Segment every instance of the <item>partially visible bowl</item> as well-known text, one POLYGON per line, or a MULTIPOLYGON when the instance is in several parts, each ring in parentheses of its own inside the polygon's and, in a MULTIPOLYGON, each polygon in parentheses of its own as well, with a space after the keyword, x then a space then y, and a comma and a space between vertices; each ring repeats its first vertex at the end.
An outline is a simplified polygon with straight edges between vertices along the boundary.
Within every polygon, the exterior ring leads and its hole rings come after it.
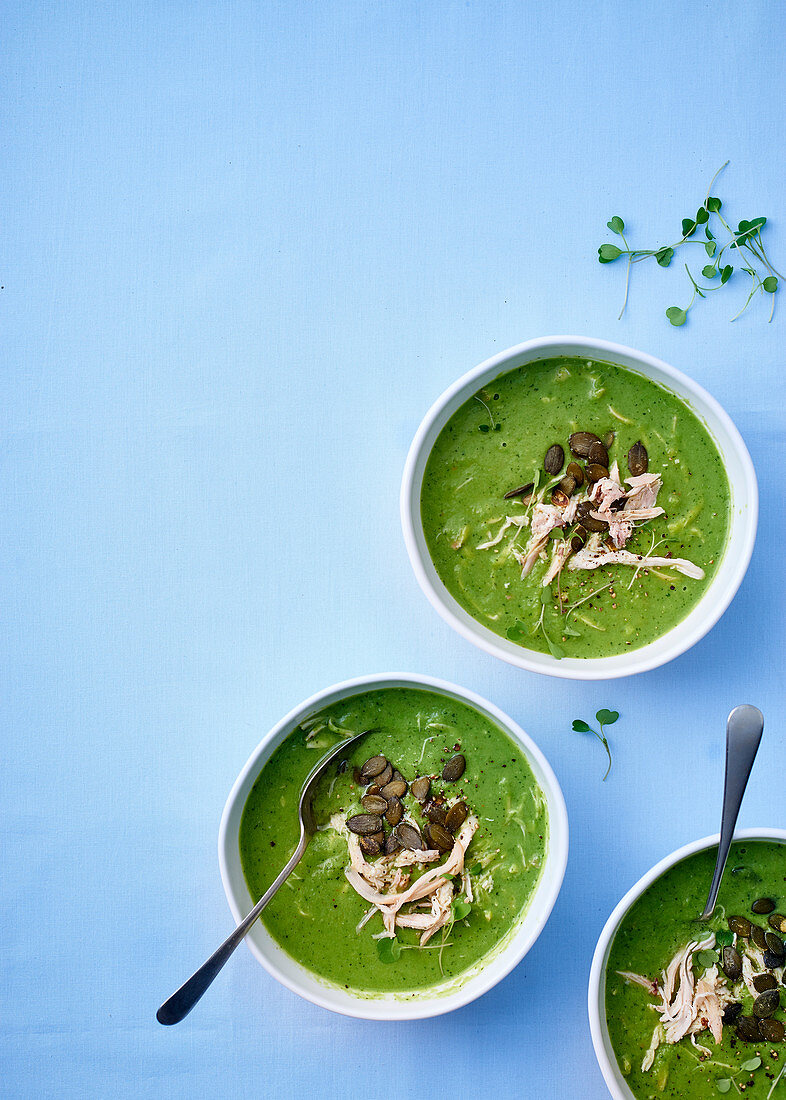
MULTIPOLYGON (((719 833, 685 845, 659 862, 632 887, 615 908, 605 925, 597 943, 590 972, 588 994, 588 1010, 592 1040, 597 1060, 607 1086, 614 1100, 636 1100, 619 1068, 609 1036, 605 1008, 606 986, 606 967, 615 935, 627 912, 648 888, 668 870, 687 857, 719 843, 719 833)), ((776 840, 786 842, 786 830, 775 828, 753 828, 736 831, 734 840, 776 840)))
POLYGON ((388 674, 362 677, 341 683, 316 694, 290 712, 258 744, 235 783, 226 804, 220 825, 218 851, 222 881, 234 919, 239 922, 254 905, 240 865, 239 832, 243 807, 258 776, 275 749, 307 717, 341 699, 379 688, 411 687, 429 690, 470 705, 497 725, 520 746, 545 797, 548 815, 548 841, 542 873, 529 905, 514 932, 499 951, 480 963, 460 986, 442 994, 426 989, 414 1000, 399 1000, 396 994, 376 994, 366 997, 324 982, 293 959, 270 936, 261 920, 257 921, 245 939, 253 955, 271 975, 289 989, 317 1005, 353 1017, 384 1020, 415 1019, 439 1015, 465 1005, 490 989, 511 971, 529 951, 546 923, 560 890, 567 862, 568 842, 567 812, 560 786, 546 758, 529 736, 511 719, 491 703, 470 691, 432 677, 410 674, 388 674))
POLYGON ((404 469, 400 501, 402 525, 408 555, 419 584, 435 609, 457 632, 484 651, 522 669, 570 679, 595 680, 615 678, 654 669, 675 658, 699 641, 719 619, 737 592, 748 566, 755 542, 758 514, 758 488, 754 468, 745 444, 727 413, 702 387, 668 364, 647 354, 603 340, 569 336, 532 339, 496 355, 464 375, 441 395, 425 416, 413 440, 404 469), (454 598, 439 577, 430 556, 421 519, 421 488, 428 457, 442 428, 465 401, 498 376, 537 360, 559 356, 589 357, 619 364, 650 378, 681 398, 701 421, 713 439, 724 462, 731 493, 730 527, 724 554, 707 591, 685 618, 655 642, 615 656, 591 659, 561 658, 524 648, 494 633, 465 610, 454 598))

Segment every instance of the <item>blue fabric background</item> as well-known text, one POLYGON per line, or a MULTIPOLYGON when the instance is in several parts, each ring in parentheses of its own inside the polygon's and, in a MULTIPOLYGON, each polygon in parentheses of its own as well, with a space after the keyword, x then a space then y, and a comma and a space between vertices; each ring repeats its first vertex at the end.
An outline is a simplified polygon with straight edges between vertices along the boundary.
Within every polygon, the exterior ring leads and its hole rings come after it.
POLYGON ((784 633, 784 304, 770 326, 763 302, 729 325, 745 293, 741 278, 695 310, 684 329, 671 329, 662 311, 687 297, 681 266, 635 270, 627 316, 618 323, 624 271, 595 262, 609 216, 624 216, 637 243, 662 243, 697 206, 716 167, 732 159, 716 189, 733 219, 768 214, 772 257, 785 267, 783 6, 771 2, 402 2, 182 0, 101 3, 71 0, 3 5, 1 387, 3 689, 1 1090, 10 1097, 388 1096, 605 1097, 586 1026, 585 987, 594 941, 616 900, 657 858, 718 826, 725 715, 739 701, 761 705, 769 722, 740 823, 783 825, 786 806, 781 715, 784 633), (241 950, 195 1013, 175 1030, 156 1025, 155 1007, 217 944, 231 926, 214 855, 218 820, 232 782, 254 745, 283 712, 317 689, 354 674, 397 669, 430 672, 479 690, 511 713, 543 747, 564 784, 573 840, 563 892, 543 936, 516 972, 479 1002, 445 1018, 402 1026, 346 1021, 297 1000, 241 950), (741 592, 717 628, 687 656, 647 676, 596 686, 538 678, 489 659, 451 632, 428 606, 410 572, 398 526, 397 493, 405 452, 420 417, 445 386, 485 357, 525 338, 559 332, 609 337, 661 356, 703 383, 734 416, 756 462, 764 502, 757 549, 741 592), (569 729, 603 705, 621 710, 608 783, 601 746, 569 729))

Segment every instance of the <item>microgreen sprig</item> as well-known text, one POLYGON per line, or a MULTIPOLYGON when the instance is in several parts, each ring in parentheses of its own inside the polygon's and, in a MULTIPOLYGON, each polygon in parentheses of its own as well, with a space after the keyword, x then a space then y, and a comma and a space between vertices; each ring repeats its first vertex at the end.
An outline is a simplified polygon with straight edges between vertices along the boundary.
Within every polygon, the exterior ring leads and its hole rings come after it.
MULTIPOLYGON (((741 1091, 737 1087, 735 1078, 745 1074, 751 1074, 762 1066, 762 1058, 756 1054, 756 1056, 743 1062, 738 1073, 730 1077, 718 1079, 715 1083, 718 1092, 722 1094, 728 1093, 734 1085, 738 1092, 741 1091)), ((769 1095, 773 1092, 771 1088, 769 1095)))
POLYGON ((585 721, 578 719, 574 720, 572 724, 573 731, 583 733, 591 733, 604 745, 608 758, 608 766, 602 780, 605 781, 611 769, 612 759, 609 744, 605 734, 605 727, 614 724, 619 718, 619 712, 605 709, 600 709, 595 716, 600 726, 600 731, 596 730, 585 721))
POLYGON ((669 306, 665 314, 673 326, 680 327, 686 323, 688 313, 697 300, 722 287, 731 279, 735 269, 733 264, 723 259, 726 252, 737 251, 737 269, 751 277, 751 288, 745 303, 730 321, 735 321, 748 307, 757 294, 769 294, 771 298, 769 321, 773 318, 775 295, 782 276, 769 260, 761 233, 768 219, 761 216, 740 222, 734 230, 721 212, 722 201, 710 193, 717 177, 728 164, 728 160, 713 177, 704 200, 694 216, 682 219, 682 235, 678 240, 655 249, 631 249, 625 236, 625 224, 621 217, 613 216, 606 226, 623 241, 624 249, 608 241, 598 248, 598 261, 605 265, 627 256, 627 264, 624 299, 619 319, 624 315, 628 298, 631 266, 653 257, 660 267, 669 267, 678 249, 689 244, 702 244, 710 262, 702 268, 702 277, 709 281, 717 280, 713 285, 699 284, 685 262, 685 269, 693 289, 692 297, 686 306, 669 306), (711 225, 717 230, 719 225, 729 237, 721 247, 711 225), (703 228, 704 239, 694 235, 703 228))

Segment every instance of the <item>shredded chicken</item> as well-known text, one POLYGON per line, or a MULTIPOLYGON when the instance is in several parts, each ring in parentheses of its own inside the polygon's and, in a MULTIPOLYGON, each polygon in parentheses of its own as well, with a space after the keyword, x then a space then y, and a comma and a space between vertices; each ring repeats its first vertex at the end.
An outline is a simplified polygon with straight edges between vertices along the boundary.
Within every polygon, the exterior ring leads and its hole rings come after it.
POLYGON ((646 1072, 652 1067, 657 1049, 662 1042, 674 1045, 689 1035, 692 1044, 706 1057, 712 1052, 697 1042, 696 1036, 707 1030, 718 1045, 722 1040, 724 1009, 736 998, 724 975, 720 973, 717 964, 708 967, 698 979, 694 972, 693 961, 696 953, 715 947, 715 933, 711 932, 703 941, 691 941, 677 952, 663 972, 661 983, 632 972, 617 972, 628 982, 640 985, 658 1000, 652 1006, 661 1018, 653 1033, 652 1040, 642 1063, 642 1071, 646 1072))
POLYGON ((347 840, 350 863, 344 872, 347 880, 356 892, 372 906, 356 927, 359 932, 376 910, 381 913, 384 930, 379 936, 395 937, 397 927, 407 927, 422 931, 420 942, 422 946, 449 921, 454 893, 453 876, 464 876, 464 858, 467 848, 479 825, 478 817, 472 815, 468 817, 455 840, 452 849, 443 863, 426 871, 411 884, 403 868, 435 862, 441 857, 437 851, 401 852, 393 856, 383 856, 372 864, 364 858, 357 836, 349 831, 341 815, 333 814, 329 824, 347 840), (430 907, 431 913, 420 912, 421 902, 430 907), (411 905, 412 911, 402 912, 404 905, 411 905))
POLYGON ((660 567, 673 569, 689 578, 699 580, 704 578, 705 574, 703 569, 686 559, 647 555, 639 555, 623 549, 614 549, 596 544, 592 548, 589 541, 584 548, 572 556, 568 562, 567 568, 574 571, 579 569, 592 570, 612 564, 630 565, 636 568, 660 567))
POLYGON ((487 549, 496 545, 501 542, 506 532, 513 526, 521 528, 526 525, 528 521, 526 515, 520 516, 507 516, 501 526, 500 529, 495 537, 479 545, 475 548, 479 550, 487 549))
POLYGON ((627 478, 627 482, 632 488, 628 490, 625 510, 638 509, 645 509, 654 507, 658 493, 663 483, 659 474, 647 473, 627 478))
POLYGON ((542 581, 542 587, 547 587, 562 570, 568 558, 572 552, 572 548, 570 542, 562 541, 556 544, 553 552, 551 561, 542 581))
POLYGON ((531 523, 531 535, 523 554, 523 558, 518 558, 522 568, 522 579, 530 572, 541 552, 547 543, 550 532, 565 523, 562 511, 554 505, 538 504, 534 506, 531 523))

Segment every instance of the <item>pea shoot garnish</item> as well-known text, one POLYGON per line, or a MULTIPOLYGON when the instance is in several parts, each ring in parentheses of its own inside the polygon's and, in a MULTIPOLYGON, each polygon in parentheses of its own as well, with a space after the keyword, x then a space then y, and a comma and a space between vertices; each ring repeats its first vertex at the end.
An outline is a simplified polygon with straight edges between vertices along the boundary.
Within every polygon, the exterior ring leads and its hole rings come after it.
POLYGON ((606 225, 621 240, 624 247, 606 242, 597 249, 599 262, 606 265, 627 256, 627 267, 624 299, 619 318, 623 316, 627 303, 632 264, 653 258, 660 267, 669 267, 678 249, 688 245, 702 245, 709 261, 700 271, 704 282, 699 282, 685 262, 684 266, 692 288, 692 295, 686 307, 674 305, 667 308, 666 317, 675 328, 684 325, 689 311, 697 300, 727 284, 736 271, 748 276, 751 281, 747 298, 742 307, 730 320, 735 321, 748 307, 757 294, 771 295, 769 322, 773 317, 775 296, 781 276, 768 257, 761 234, 767 220, 764 216, 740 221, 734 230, 721 212, 721 199, 709 193, 717 177, 729 161, 714 175, 704 201, 694 216, 682 219, 682 235, 671 244, 652 249, 631 249, 625 236, 625 225, 622 217, 614 216, 606 225))
POLYGON ((596 719, 600 726, 600 732, 584 721, 579 719, 574 720, 572 726, 573 731, 583 733, 591 733, 604 745, 608 758, 608 766, 602 780, 605 781, 611 769, 612 761, 610 749, 604 727, 616 723, 619 717, 619 712, 601 708, 596 714, 596 719))

